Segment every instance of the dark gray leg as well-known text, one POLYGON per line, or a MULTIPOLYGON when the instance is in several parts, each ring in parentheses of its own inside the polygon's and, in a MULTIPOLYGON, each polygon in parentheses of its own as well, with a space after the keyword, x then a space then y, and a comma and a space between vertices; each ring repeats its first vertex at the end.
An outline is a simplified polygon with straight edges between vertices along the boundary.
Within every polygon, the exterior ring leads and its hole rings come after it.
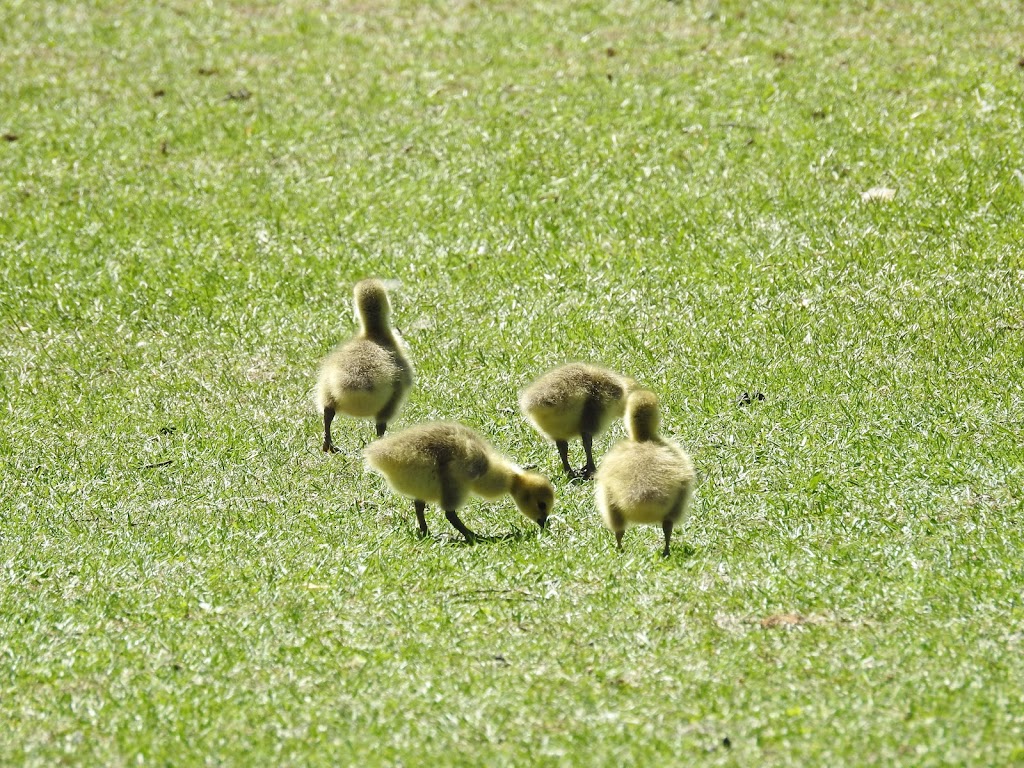
POLYGON ((397 385, 393 394, 388 402, 376 415, 376 434, 378 438, 382 437, 386 431, 387 423, 392 419, 396 412, 401 399, 401 390, 397 385))
POLYGON ((472 531, 465 527, 465 526, 459 518, 455 510, 445 512, 448 521, 467 539, 468 543, 474 543, 477 537, 472 531))
POLYGON ((596 397, 590 397, 584 403, 581 415, 581 435, 586 459, 586 463, 580 474, 585 479, 589 479, 596 471, 596 466, 593 458, 592 447, 593 435, 598 429, 602 404, 596 397))
POLYGON ((677 498, 674 504, 662 525, 665 537, 665 547, 662 553, 662 557, 668 557, 671 536, 674 526, 674 522, 682 516, 689 502, 692 492, 692 488, 689 484, 681 489, 677 498))
POLYGON ((594 397, 589 397, 584 403, 582 408, 580 420, 580 429, 581 433, 585 433, 594 434, 597 430, 599 423, 599 419, 602 408, 599 400, 594 397))
POLYGON ((581 475, 584 479, 588 479, 593 476, 597 469, 594 461, 592 449, 593 436, 589 433, 584 432, 581 437, 586 458, 586 464, 581 473, 581 475))
POLYGON ((562 464, 564 470, 567 476, 571 478, 576 477, 576 473, 569 464, 568 455, 568 443, 564 440, 557 440, 556 445, 562 464))
POLYGON ((621 552, 623 550, 622 543, 625 527, 625 522, 623 517, 616 505, 612 504, 610 508, 610 522, 615 532, 617 549, 621 552))
POLYGON ((465 489, 461 489, 452 478, 451 465, 447 456, 438 461, 437 476, 441 492, 440 507, 445 510, 456 510, 465 500, 465 489))
POLYGON ((324 441, 322 449, 325 452, 336 453, 340 450, 333 446, 331 435, 331 424, 335 415, 335 409, 329 407, 325 407, 324 412, 324 441))
POLYGON ((425 502, 419 500, 415 500, 414 503, 419 529, 419 533, 422 537, 426 537, 428 534, 428 529, 426 523, 424 514, 425 508, 425 502))

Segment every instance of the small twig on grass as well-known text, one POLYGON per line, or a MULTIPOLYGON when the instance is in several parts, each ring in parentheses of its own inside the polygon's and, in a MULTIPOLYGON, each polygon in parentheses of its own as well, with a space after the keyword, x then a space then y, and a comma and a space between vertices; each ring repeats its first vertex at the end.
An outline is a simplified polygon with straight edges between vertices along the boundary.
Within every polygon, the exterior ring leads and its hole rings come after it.
POLYGON ((160 462, 147 464, 143 465, 141 469, 151 469, 158 468, 166 466, 173 464, 173 460, 166 460, 160 462))

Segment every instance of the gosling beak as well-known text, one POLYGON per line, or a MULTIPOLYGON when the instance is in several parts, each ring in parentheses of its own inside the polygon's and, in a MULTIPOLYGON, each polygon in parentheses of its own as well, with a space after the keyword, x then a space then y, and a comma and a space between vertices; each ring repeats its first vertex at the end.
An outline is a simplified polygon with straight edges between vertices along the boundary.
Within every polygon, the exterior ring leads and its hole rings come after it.
POLYGON ((539 525, 542 530, 545 529, 546 523, 548 519, 547 516, 540 518, 537 521, 539 525))

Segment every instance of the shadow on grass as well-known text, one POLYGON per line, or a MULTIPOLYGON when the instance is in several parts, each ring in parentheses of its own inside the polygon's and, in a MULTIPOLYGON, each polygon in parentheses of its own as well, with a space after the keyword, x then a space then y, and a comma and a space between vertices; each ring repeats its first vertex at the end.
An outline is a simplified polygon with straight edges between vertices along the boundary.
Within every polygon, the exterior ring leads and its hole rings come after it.
POLYGON ((536 539, 541 531, 523 531, 519 529, 513 529, 507 533, 498 535, 490 535, 476 534, 474 540, 470 541, 457 533, 450 533, 430 534, 424 537, 418 537, 423 541, 467 547, 478 545, 520 541, 531 539, 536 539))
POLYGON ((699 550, 688 543, 684 542, 680 544, 672 546, 668 557, 663 559, 667 562, 685 562, 694 558, 699 554, 699 550))

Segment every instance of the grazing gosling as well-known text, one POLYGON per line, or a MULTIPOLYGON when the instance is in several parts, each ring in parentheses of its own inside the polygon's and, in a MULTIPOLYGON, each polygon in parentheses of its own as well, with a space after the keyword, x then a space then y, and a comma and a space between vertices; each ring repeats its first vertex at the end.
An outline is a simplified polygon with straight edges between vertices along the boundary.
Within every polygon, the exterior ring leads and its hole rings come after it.
POLYGON ((612 422, 623 414, 627 394, 638 385, 631 379, 599 366, 581 363, 571 363, 548 371, 522 391, 519 401, 520 408, 526 418, 539 432, 555 442, 564 471, 569 478, 589 479, 596 470, 592 449, 593 437, 605 431, 612 422), (568 458, 568 440, 577 437, 581 438, 586 458, 586 465, 577 472, 570 466, 568 458))
POLYGON ((596 478, 595 497, 605 525, 616 534, 617 547, 621 552, 623 534, 628 524, 661 524, 664 532, 665 544, 662 556, 667 558, 674 524, 684 522, 697 477, 691 459, 678 445, 659 436, 660 417, 657 397, 651 391, 639 390, 630 394, 626 406, 626 422, 628 438, 614 445, 604 459, 596 478))
POLYGON ((413 381, 412 368, 392 330, 390 323, 390 303, 384 284, 377 279, 359 281, 354 287, 354 307, 360 323, 360 332, 334 350, 322 363, 316 393, 317 405, 324 417, 324 433, 323 452, 339 452, 332 442, 331 423, 337 411, 354 417, 375 419, 377 438, 384 434, 388 423, 397 413, 413 381))
POLYGON ((478 537, 462 523, 456 512, 471 492, 488 499, 495 499, 509 493, 521 512, 544 528, 554 503, 554 489, 546 477, 523 470, 498 453, 475 431, 456 423, 427 423, 412 427, 372 443, 363 451, 368 467, 382 475, 394 491, 413 498, 420 534, 425 537, 428 533, 424 513, 426 502, 437 503, 445 512, 448 520, 471 544, 478 537))

